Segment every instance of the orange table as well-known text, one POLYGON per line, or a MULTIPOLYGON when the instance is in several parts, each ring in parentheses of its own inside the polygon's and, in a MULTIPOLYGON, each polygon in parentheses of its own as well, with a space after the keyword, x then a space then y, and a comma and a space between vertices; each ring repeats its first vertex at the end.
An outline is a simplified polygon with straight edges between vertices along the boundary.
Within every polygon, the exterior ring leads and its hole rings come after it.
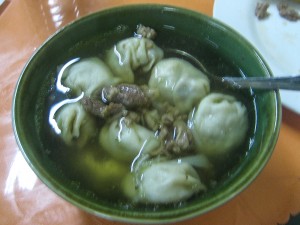
MULTIPOLYGON (((0 8, 0 137, 0 224, 10 225, 21 224, 27 225, 72 224, 94 225, 98 224, 109 225, 122 223, 108 221, 85 213, 57 196, 38 180, 23 158, 14 139, 11 120, 11 105, 14 88, 19 75, 27 60, 42 42, 62 26, 75 19, 104 8, 125 4, 150 2, 171 4, 184 7, 212 15, 213 0, 155 0, 151 1, 141 0, 50 0, 7 0, 0 8)), ((300 213, 300 117, 287 109, 283 109, 283 119, 279 139, 273 155, 267 166, 254 182, 238 196, 226 204, 204 215, 178 224, 188 225, 193 224, 216 225, 220 224, 239 225, 273 225, 286 222, 291 214, 300 213)))

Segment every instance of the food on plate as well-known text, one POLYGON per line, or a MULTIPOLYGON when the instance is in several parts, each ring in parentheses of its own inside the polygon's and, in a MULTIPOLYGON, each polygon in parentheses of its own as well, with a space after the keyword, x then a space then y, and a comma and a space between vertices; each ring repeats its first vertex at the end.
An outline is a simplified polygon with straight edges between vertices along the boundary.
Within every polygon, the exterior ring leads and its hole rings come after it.
MULTIPOLYGON (((281 1, 276 4, 276 5, 279 15, 283 18, 290 21, 295 21, 293 22, 300 20, 300 16, 299 12, 295 9, 289 6, 289 1, 281 1)), ((260 20, 262 20, 267 18, 271 15, 270 14, 268 11, 269 5, 270 7, 270 3, 269 1, 267 2, 258 2, 256 5, 255 12, 255 16, 260 20)), ((294 2, 299 2, 299 0, 295 0, 294 2)))
POLYGON ((300 20, 300 15, 298 11, 288 6, 289 5, 285 2, 281 2, 277 4, 277 6, 280 16, 290 21, 295 21, 300 20))
POLYGON ((256 17, 260 20, 264 19, 268 17, 270 15, 268 11, 267 11, 270 4, 267 2, 263 2, 265 3, 258 2, 256 6, 255 13, 256 17))

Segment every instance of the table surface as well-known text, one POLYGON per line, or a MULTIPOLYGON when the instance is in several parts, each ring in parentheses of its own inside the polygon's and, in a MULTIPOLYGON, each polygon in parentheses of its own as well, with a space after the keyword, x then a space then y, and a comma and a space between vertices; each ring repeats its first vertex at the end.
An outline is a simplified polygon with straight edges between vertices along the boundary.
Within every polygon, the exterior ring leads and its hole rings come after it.
MULTIPOLYGON (((151 1, 141 0, 103 0, 99 1, 69 0, 14 0, 6 1, 0 7, 0 152, 0 224, 11 225, 22 224, 26 225, 41 224, 45 225, 52 224, 58 225, 63 224, 115 225, 123 223, 109 221, 94 216, 84 212, 57 196, 40 181, 28 166, 18 148, 13 134, 11 117, 12 97, 17 80, 26 62, 37 48, 52 34, 58 29, 73 20, 104 8, 133 3, 161 3, 185 7, 212 16, 214 0, 155 0, 151 1)), ((241 225, 258 225, 285 224, 290 216, 300 212, 300 116, 284 108, 279 138, 273 155, 265 168, 253 183, 237 197, 220 207, 204 215, 182 222, 176 223, 188 225, 193 224, 215 225, 220 224, 241 225)))

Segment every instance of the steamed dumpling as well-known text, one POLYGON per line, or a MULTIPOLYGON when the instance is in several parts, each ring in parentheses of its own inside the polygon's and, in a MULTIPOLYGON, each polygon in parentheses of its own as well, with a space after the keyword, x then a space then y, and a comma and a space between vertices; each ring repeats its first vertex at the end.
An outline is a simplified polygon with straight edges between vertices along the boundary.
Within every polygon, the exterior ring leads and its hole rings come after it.
POLYGON ((70 146, 75 146, 82 147, 86 145, 88 141, 89 141, 98 134, 98 129, 96 126, 96 122, 94 118, 84 110, 83 106, 78 102, 74 103, 64 104, 55 114, 55 118, 57 125, 60 130, 60 135, 65 143, 70 146))
POLYGON ((152 71, 151 76, 149 81, 149 85, 150 89, 158 91, 157 100, 163 102, 167 101, 177 108, 180 112, 185 113, 189 112, 194 106, 198 104, 200 100, 208 94, 210 90, 210 85, 209 80, 206 75, 196 68, 191 64, 183 59, 175 58, 169 58, 159 61, 155 66, 152 71))
POLYGON ((201 152, 211 156, 215 156, 229 152, 239 146, 245 139, 248 128, 248 119, 246 107, 232 96, 218 93, 211 93, 202 100, 197 108, 191 121, 192 123, 192 131, 197 149, 201 152))
POLYGON ((125 161, 131 162, 135 157, 141 153, 146 153, 156 149, 160 146, 160 142, 153 132, 142 126, 136 123, 132 122, 128 122, 126 118, 122 117, 120 120, 116 120, 108 124, 101 129, 99 139, 100 144, 103 148, 105 150, 114 157, 120 160, 125 161))
POLYGON ((160 60, 163 56, 163 51, 158 47, 155 44, 152 40, 145 38, 141 38, 133 37, 121 41, 108 51, 105 61, 112 71, 114 75, 126 83, 134 83, 134 73, 138 68, 144 73, 149 72, 155 63, 160 60))
POLYGON ((97 148, 93 149, 89 149, 81 154, 79 154, 74 163, 75 168, 76 172, 81 175, 86 182, 92 187, 97 190, 101 190, 101 192, 105 192, 109 194, 111 192, 111 188, 117 184, 128 172, 128 165, 120 162, 110 157, 107 157, 105 153, 97 148))
POLYGON ((140 177, 139 185, 135 189, 134 180, 132 176, 126 177, 123 183, 123 190, 126 196, 127 196, 135 201, 150 203, 173 203, 182 201, 186 200, 195 194, 201 191, 205 191, 206 189, 205 185, 201 183, 200 179, 197 173, 193 167, 189 164, 184 162, 179 163, 174 161, 165 161, 163 162, 155 163, 146 168, 140 177))
POLYGON ((103 61, 96 57, 89 58, 83 59, 67 68, 62 77, 62 84, 67 87, 71 89, 71 90, 75 95, 79 95, 84 91, 85 96, 89 97, 102 87, 104 86, 116 84, 117 80, 113 76, 112 72, 103 61))

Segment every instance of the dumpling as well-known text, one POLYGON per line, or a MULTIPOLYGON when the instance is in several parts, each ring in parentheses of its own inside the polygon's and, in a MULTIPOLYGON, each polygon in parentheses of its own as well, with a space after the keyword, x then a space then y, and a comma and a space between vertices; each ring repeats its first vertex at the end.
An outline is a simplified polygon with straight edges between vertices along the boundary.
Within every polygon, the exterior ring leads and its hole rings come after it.
POLYGON ((82 105, 78 102, 74 103, 69 103, 62 106, 54 115, 57 126, 59 129, 60 135, 65 143, 70 146, 75 146, 82 147, 86 145, 92 138, 97 136, 98 132, 98 128, 96 126, 96 122, 93 116, 85 111, 82 105))
POLYGON ((70 88, 73 93, 78 96, 83 92, 85 96, 89 97, 102 87, 104 86, 113 85, 117 83, 117 79, 115 79, 111 71, 107 65, 103 61, 96 57, 89 58, 83 59, 69 66, 64 72, 62 76, 62 84, 67 87, 70 88))
POLYGON ((202 100, 191 118, 191 128, 195 143, 199 151, 209 156, 217 156, 221 154, 227 153, 239 146, 245 139, 248 128, 248 116, 246 107, 232 96, 219 93, 211 93, 202 100))
POLYGON ((198 192, 206 190, 206 186, 202 184, 198 175, 194 168, 190 164, 183 162, 179 163, 174 161, 165 161, 163 162, 155 163, 151 165, 145 169, 140 177, 140 180, 136 190, 136 188, 133 184, 135 180, 132 176, 126 177, 123 183, 123 188, 124 194, 130 198, 134 201, 159 204, 162 203, 174 203, 186 200, 198 192))
POLYGON ((194 106, 198 104, 200 100, 208 94, 210 90, 210 85, 209 80, 206 75, 196 68, 191 64, 183 59, 175 58, 170 58, 159 61, 155 66, 152 71, 151 76, 149 82, 149 86, 151 90, 158 91, 158 94, 154 102, 163 102, 167 101, 177 108, 180 112, 185 113, 189 112, 194 106))
POLYGON ((105 61, 112 71, 114 75, 118 77, 122 82, 129 83, 134 83, 134 72, 139 68, 144 74, 150 71, 155 63, 162 59, 163 55, 163 51, 158 47, 155 44, 152 40, 145 38, 132 37, 121 41, 108 51, 106 57, 105 61))
POLYGON ((110 154, 117 159, 124 161, 130 162, 136 157, 140 154, 147 153, 158 148, 161 144, 159 139, 155 135, 155 133, 140 125, 132 121, 129 122, 124 116, 120 120, 116 120, 108 124, 101 129, 99 137, 99 141, 101 146, 110 154))
POLYGON ((103 192, 110 193, 113 186, 121 180, 128 172, 128 165, 120 162, 110 157, 106 156, 105 152, 99 150, 99 149, 95 147, 92 149, 88 149, 80 154, 79 154, 74 163, 74 169, 78 174, 82 176, 84 180, 96 190, 103 192))

